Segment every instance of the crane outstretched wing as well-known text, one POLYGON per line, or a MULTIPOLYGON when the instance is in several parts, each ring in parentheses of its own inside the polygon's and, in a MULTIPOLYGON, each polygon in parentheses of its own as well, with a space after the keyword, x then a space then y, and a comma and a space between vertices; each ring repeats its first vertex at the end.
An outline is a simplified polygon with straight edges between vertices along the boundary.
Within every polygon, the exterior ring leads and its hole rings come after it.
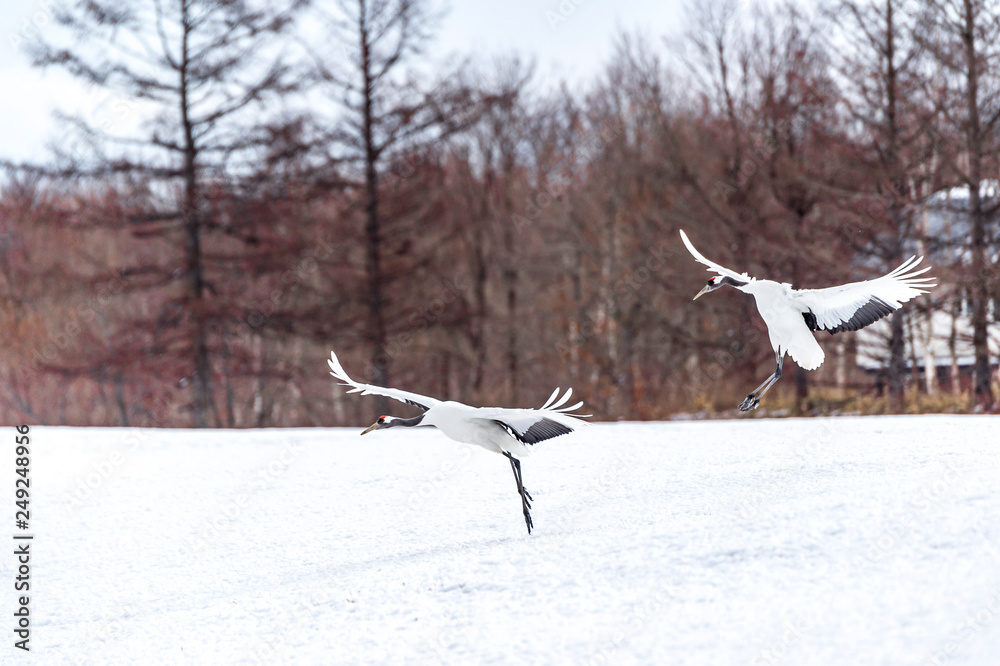
POLYGON ((735 272, 707 259, 698 251, 694 247, 683 230, 679 230, 683 242, 687 249, 698 262, 708 267, 708 269, 722 276, 727 276, 742 282, 748 282, 752 278, 746 273, 739 273, 735 272))
POLYGON ((541 409, 480 408, 476 410, 475 418, 492 422, 504 428, 511 437, 525 444, 533 444, 572 432, 588 424, 580 419, 590 416, 570 413, 583 406, 582 400, 570 406, 564 406, 569 400, 572 394, 572 388, 568 389, 560 398, 557 387, 541 409))
POLYGON ((360 393, 364 395, 380 395, 392 398, 419 408, 425 411, 441 402, 437 399, 406 391, 355 382, 347 375, 335 353, 331 351, 331 358, 327 360, 333 376, 342 382, 342 385, 352 387, 349 393, 360 393))
POLYGON ((912 257, 891 272, 875 279, 822 289, 790 290, 791 298, 801 311, 809 328, 815 331, 827 330, 831 333, 859 330, 896 311, 902 304, 923 293, 936 284, 933 277, 916 277, 929 271, 931 267, 914 270, 924 257, 912 257))

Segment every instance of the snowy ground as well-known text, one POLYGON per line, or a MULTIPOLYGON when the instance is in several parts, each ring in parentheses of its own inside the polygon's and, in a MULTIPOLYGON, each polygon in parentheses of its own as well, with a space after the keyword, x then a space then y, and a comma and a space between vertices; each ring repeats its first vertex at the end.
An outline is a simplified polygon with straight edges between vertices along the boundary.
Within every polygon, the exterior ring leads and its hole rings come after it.
MULTIPOLYGON (((510 465, 500 456, 451 442, 434 430, 390 431, 358 438, 359 429, 240 431, 149 431, 33 427, 31 662, 47 664, 208 663, 385 664, 999 664, 1000 645, 1000 419, 944 416, 599 425, 540 445, 523 463, 524 482, 534 495, 535 533, 526 535, 510 465)), ((28 663, 28 656, 13 647, 13 556, 3 550, 0 603, 8 645, 0 647, 0 663, 28 663)), ((7 471, 13 466, 13 429, 9 429, 7 471)))

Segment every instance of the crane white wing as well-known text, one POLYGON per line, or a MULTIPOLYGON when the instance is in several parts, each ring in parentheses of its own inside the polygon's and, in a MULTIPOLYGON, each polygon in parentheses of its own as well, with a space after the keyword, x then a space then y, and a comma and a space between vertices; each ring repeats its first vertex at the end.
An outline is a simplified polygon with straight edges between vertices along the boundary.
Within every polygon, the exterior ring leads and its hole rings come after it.
POLYGON ((695 259, 700 263, 708 267, 709 270, 723 276, 727 276, 743 282, 748 282, 752 278, 746 273, 739 273, 735 272, 707 259, 698 251, 694 247, 683 230, 679 231, 684 244, 695 259))
POLYGON ((867 326, 900 308, 902 304, 923 293, 936 284, 933 277, 917 277, 929 271, 931 267, 914 270, 924 257, 912 257, 888 274, 875 279, 822 289, 790 290, 791 298, 803 314, 807 324, 813 330, 828 330, 831 334, 843 331, 855 331, 867 326))
POLYGON ((364 395, 382 395, 417 407, 426 411, 441 402, 437 399, 406 391, 355 382, 347 375, 335 353, 331 351, 331 358, 327 360, 333 376, 341 381, 341 385, 352 387, 349 393, 360 393, 364 395))
POLYGON ((560 398, 558 387, 546 402, 541 409, 515 409, 488 407, 475 409, 475 418, 496 423, 502 427, 515 439, 525 444, 533 444, 572 432, 588 424, 580 419, 590 415, 574 414, 569 413, 579 409, 583 404, 582 400, 570 406, 563 406, 571 397, 573 389, 568 389, 560 398))

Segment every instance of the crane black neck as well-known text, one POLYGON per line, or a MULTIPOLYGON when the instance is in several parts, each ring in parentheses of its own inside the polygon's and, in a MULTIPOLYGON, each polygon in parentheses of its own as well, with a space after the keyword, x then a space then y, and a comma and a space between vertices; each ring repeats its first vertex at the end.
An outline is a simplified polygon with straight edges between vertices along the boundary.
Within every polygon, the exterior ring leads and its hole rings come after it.
POLYGON ((721 281, 719 285, 726 285, 738 288, 744 286, 749 283, 748 282, 737 280, 729 276, 724 276, 721 281))
POLYGON ((419 426, 424 417, 423 413, 415 417, 407 419, 395 418, 391 421, 391 427, 401 426, 408 427, 419 426))

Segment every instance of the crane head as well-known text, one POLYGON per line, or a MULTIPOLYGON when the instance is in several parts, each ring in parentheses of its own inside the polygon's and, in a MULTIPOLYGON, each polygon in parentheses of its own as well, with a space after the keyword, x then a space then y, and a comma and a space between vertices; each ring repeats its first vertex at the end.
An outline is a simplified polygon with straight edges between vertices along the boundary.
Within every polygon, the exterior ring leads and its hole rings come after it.
MULTIPOLYGON (((692 299, 696 300, 704 294, 715 290, 726 285, 739 289, 747 285, 747 281, 738 280, 728 276, 717 276, 710 279, 705 287, 692 299)), ((750 278, 751 283, 754 280, 750 278)))
POLYGON ((364 435, 372 431, 384 428, 391 427, 393 419, 389 416, 381 415, 377 421, 362 432, 361 435, 364 435))
POLYGON ((700 290, 692 300, 696 300, 703 295, 719 288, 724 284, 722 276, 716 276, 707 281, 707 285, 700 290))
POLYGON ((379 417, 377 421, 360 434, 363 435, 374 430, 382 429, 399 426, 410 427, 421 425, 424 417, 424 413, 412 418, 400 418, 384 415, 379 417))

